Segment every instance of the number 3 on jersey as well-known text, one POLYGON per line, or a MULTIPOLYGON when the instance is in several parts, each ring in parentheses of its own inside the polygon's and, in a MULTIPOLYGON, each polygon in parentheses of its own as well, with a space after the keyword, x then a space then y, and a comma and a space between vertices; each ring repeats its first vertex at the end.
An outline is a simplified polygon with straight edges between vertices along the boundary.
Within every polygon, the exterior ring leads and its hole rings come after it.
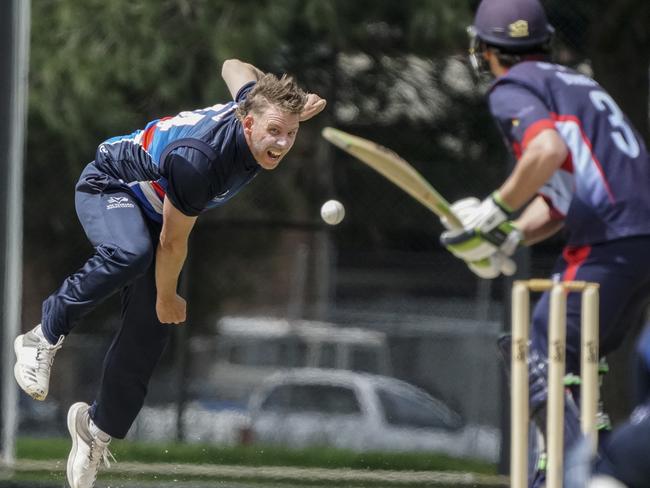
POLYGON ((614 129, 611 134, 612 138, 619 150, 631 158, 636 158, 640 152, 639 144, 632 130, 625 120, 622 112, 614 100, 605 92, 598 90, 592 90, 589 94, 591 100, 598 111, 607 111, 609 114, 608 120, 614 129))

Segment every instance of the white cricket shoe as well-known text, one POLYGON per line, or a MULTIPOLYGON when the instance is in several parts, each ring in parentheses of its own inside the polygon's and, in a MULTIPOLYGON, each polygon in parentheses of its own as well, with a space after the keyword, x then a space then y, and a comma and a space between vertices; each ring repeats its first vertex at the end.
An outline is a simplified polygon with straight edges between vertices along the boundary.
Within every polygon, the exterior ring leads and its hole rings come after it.
POLYGON ((93 488, 101 461, 106 467, 110 467, 109 458, 115 461, 108 448, 111 440, 111 436, 103 432, 91 421, 89 414, 89 405, 83 402, 77 402, 70 407, 67 418, 68 429, 72 438, 72 447, 67 462, 66 474, 68 482, 71 488, 93 488))
POLYGON ((16 363, 14 367, 14 376, 20 388, 33 398, 40 401, 44 400, 48 394, 51 369, 55 354, 62 346, 64 335, 60 336, 55 345, 50 344, 44 336, 40 324, 29 332, 17 336, 14 342, 14 348, 16 356, 16 363))

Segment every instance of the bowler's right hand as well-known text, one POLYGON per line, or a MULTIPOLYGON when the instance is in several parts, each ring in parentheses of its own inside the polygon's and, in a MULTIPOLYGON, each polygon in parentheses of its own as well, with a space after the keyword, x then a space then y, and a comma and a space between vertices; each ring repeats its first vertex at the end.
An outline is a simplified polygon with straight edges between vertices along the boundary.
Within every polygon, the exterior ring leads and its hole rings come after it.
POLYGON ((156 312, 159 321, 164 324, 180 324, 186 321, 186 300, 177 294, 169 298, 157 297, 156 306, 156 312))
POLYGON ((299 118, 300 122, 303 122, 310 119, 319 113, 325 108, 326 104, 326 100, 322 98, 318 95, 310 92, 307 96, 307 100, 299 118))

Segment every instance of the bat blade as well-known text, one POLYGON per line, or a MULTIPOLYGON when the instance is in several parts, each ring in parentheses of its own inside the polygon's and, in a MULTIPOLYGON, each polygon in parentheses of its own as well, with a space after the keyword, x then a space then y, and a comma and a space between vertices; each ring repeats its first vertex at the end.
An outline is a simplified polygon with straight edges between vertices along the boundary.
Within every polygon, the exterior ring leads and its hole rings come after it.
POLYGON ((325 127, 322 132, 322 136, 334 145, 368 165, 440 217, 444 217, 452 227, 461 228, 462 224, 457 217, 451 210, 449 202, 430 185, 428 181, 407 162, 388 148, 368 140, 331 127, 325 127))
MULTIPOLYGON (((416 170, 406 161, 390 149, 366 139, 345 132, 331 127, 325 127, 322 131, 322 136, 328 141, 371 167, 441 218, 445 218, 449 226, 454 229, 459 229, 463 227, 462 223, 451 209, 448 201, 416 170)), ((503 256, 501 271, 509 277, 516 272, 516 264, 508 256, 503 256)))

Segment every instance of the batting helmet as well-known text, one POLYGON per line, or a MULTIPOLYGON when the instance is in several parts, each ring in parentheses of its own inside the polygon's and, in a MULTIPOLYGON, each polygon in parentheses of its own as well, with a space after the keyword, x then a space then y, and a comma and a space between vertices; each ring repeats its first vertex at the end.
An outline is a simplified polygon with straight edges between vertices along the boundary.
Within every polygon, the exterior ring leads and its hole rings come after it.
POLYGON ((524 52, 536 47, 546 45, 550 40, 554 31, 548 22, 544 9, 538 0, 482 0, 477 10, 472 28, 477 37, 486 44, 498 47, 507 52, 524 52))
POLYGON ((477 10, 473 24, 467 28, 470 40, 469 53, 470 63, 476 75, 480 78, 489 73, 490 69, 484 58, 484 52, 487 45, 496 47, 503 55, 507 54, 515 62, 519 62, 525 54, 533 51, 550 52, 550 43, 554 30, 548 22, 543 8, 538 0, 482 0, 477 10))

